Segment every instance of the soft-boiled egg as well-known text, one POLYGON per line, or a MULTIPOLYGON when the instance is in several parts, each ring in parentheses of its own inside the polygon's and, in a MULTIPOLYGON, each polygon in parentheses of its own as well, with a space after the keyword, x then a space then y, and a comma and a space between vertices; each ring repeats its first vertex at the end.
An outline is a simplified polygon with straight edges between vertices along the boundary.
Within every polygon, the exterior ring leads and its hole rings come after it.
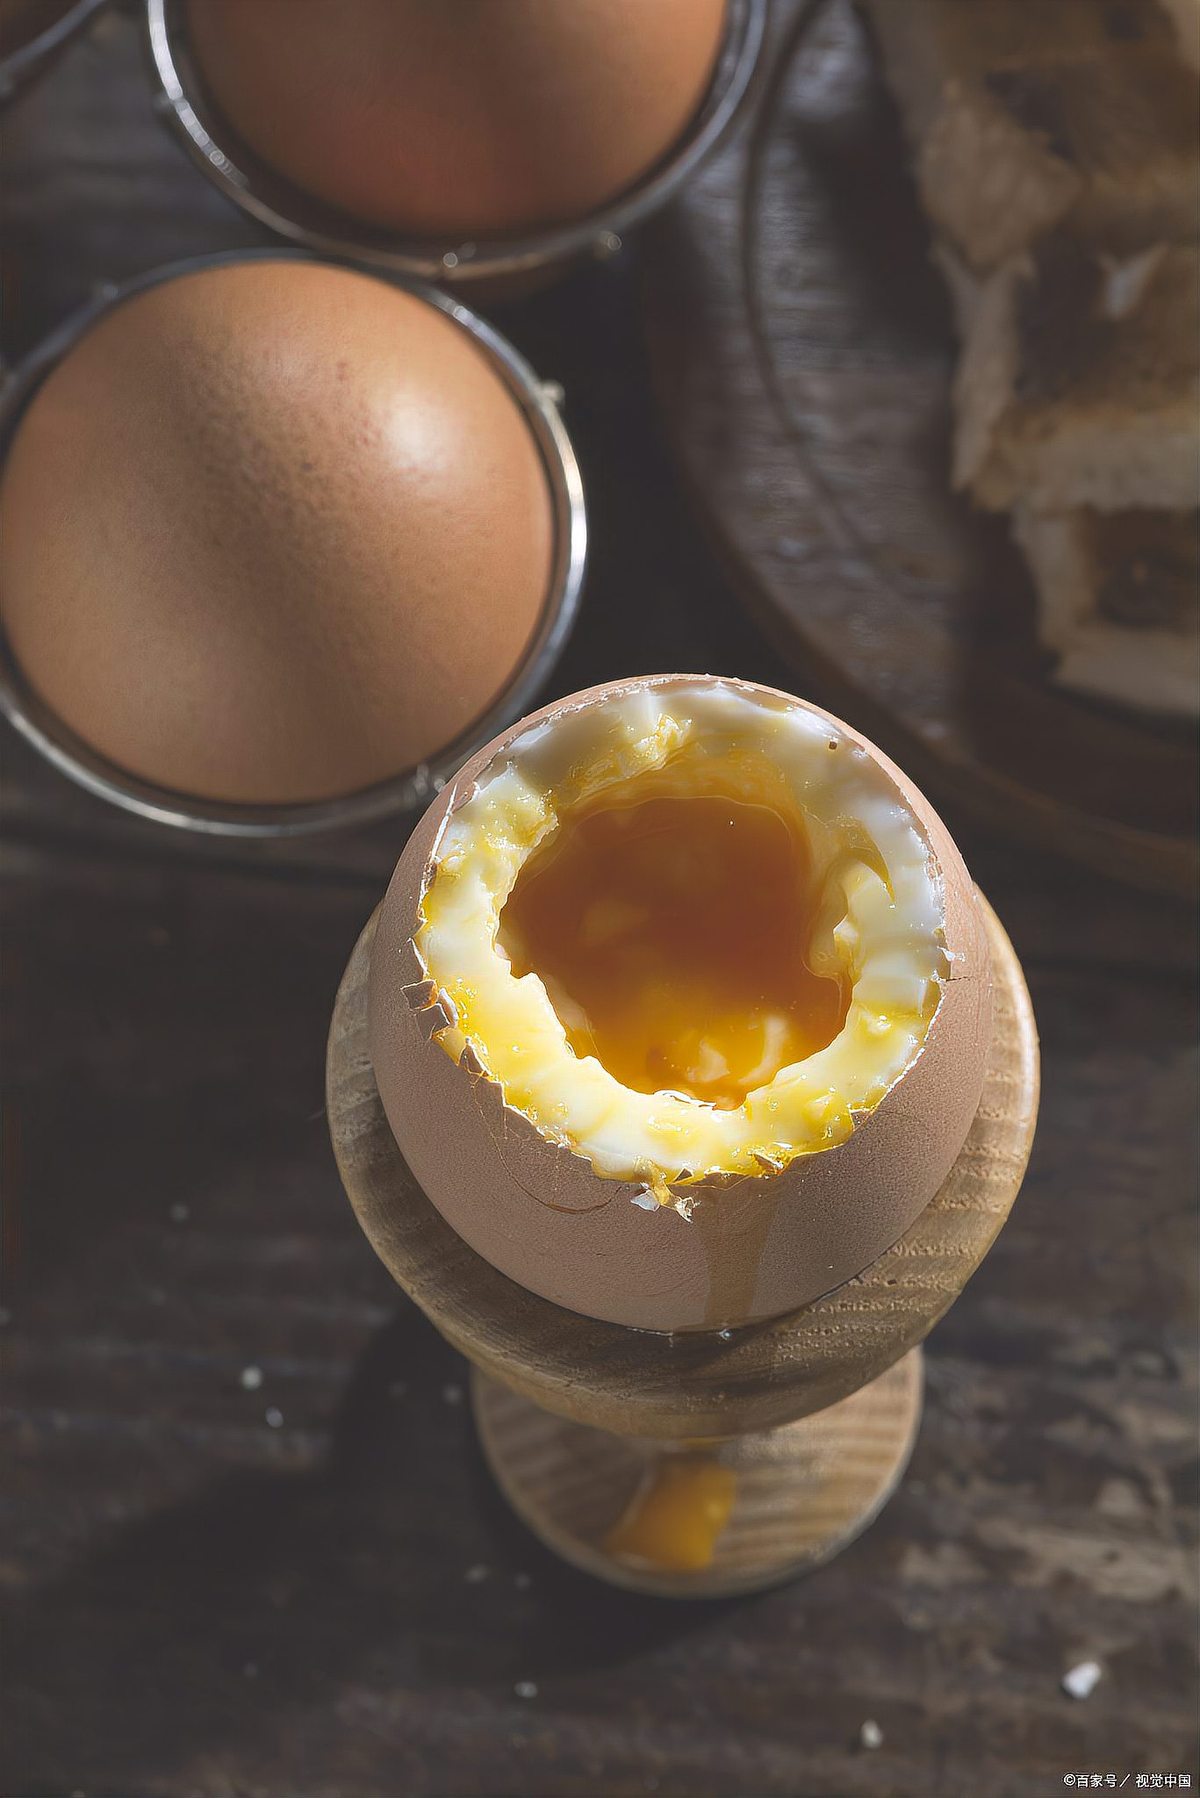
POLYGON ((188 0, 187 26, 191 49, 211 102, 246 146, 279 175, 329 207, 377 228, 408 235, 470 237, 533 231, 582 218, 638 182, 683 136, 710 83, 724 27, 724 0, 436 0, 188 0))
POLYGON ((507 692, 550 602, 556 522, 545 460, 515 393, 469 330, 425 298, 358 271, 290 256, 229 261, 162 279, 104 312, 49 373, 22 415, 0 479, 0 618, 23 678, 61 723, 120 770, 159 787, 224 803, 279 805, 335 798, 408 773, 458 742, 507 692))
POLYGON ((614 683, 562 701, 518 725, 479 754, 431 808, 405 849, 381 909, 370 970, 370 1046, 377 1084, 397 1145, 428 1197, 465 1241, 512 1279, 561 1305, 609 1321, 660 1330, 735 1326, 800 1306, 859 1272, 898 1239, 940 1187, 964 1142, 979 1101, 992 1022, 989 953, 980 903, 954 843, 924 798, 870 743, 820 710, 769 688, 713 677, 661 676, 614 683))

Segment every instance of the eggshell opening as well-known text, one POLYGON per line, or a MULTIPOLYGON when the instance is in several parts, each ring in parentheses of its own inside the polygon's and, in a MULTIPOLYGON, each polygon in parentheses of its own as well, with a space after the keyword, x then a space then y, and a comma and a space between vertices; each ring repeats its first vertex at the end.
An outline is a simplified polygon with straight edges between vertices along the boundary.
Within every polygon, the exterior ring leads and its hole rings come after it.
POLYGON ((873 746, 827 714, 768 688, 704 677, 665 676, 618 683, 567 699, 522 722, 479 754, 423 819, 401 858, 381 911, 371 964, 370 1041, 377 1084, 397 1144, 427 1194, 457 1232, 492 1264, 534 1292, 586 1315, 656 1331, 732 1327, 804 1305, 863 1269, 901 1236, 940 1186, 964 1141, 978 1103, 991 1027, 990 966, 982 916, 967 872, 944 827, 922 796, 873 746), (532 730, 567 733, 585 713, 593 718, 641 693, 673 705, 704 686, 742 697, 752 705, 785 708, 798 723, 821 722, 863 758, 920 835, 930 881, 940 896, 945 976, 918 1050, 872 1108, 857 1112, 846 1140, 750 1176, 701 1179, 688 1187, 686 1206, 645 1205, 645 1181, 604 1176, 591 1158, 550 1137, 512 1104, 474 1051, 454 1060, 444 1046, 454 1007, 430 978, 415 941, 448 824, 532 730))

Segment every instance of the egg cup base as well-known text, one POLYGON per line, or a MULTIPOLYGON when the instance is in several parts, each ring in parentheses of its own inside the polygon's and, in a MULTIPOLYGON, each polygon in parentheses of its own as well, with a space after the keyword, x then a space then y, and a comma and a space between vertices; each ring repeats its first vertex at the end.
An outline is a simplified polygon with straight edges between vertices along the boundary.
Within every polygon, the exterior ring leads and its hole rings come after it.
POLYGON ((900 1483, 915 1444, 922 1412, 923 1352, 919 1345, 876 1379, 830 1407, 787 1425, 696 1446, 616 1435, 559 1417, 476 1369, 470 1386, 476 1426, 489 1469, 514 1512, 544 1545, 576 1567, 619 1587, 658 1597, 714 1599, 752 1593, 809 1573, 839 1553, 873 1523, 900 1483), (611 1534, 643 1494, 678 1469, 723 1470, 732 1507, 702 1565, 674 1568, 614 1548, 611 1534))

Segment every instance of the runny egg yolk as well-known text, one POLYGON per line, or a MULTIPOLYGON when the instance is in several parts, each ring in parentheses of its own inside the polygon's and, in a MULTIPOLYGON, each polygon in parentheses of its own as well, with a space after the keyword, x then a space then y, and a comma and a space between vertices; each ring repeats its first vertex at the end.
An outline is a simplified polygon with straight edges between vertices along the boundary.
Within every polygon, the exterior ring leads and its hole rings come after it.
POLYGON ((686 1206, 684 1189, 720 1177, 774 1177, 796 1158, 842 1145, 918 1055, 939 1003, 945 970, 943 901, 926 841, 884 768, 829 720, 794 702, 760 701, 716 681, 680 680, 572 708, 530 727, 445 813, 423 881, 408 996, 434 1040, 490 1103, 526 1120, 544 1140, 588 1162, 598 1177, 635 1185, 634 1204, 686 1206))
POLYGON ((736 1473, 709 1455, 665 1455, 639 1486, 628 1506, 604 1539, 604 1548, 616 1558, 668 1572, 695 1572, 711 1566, 719 1538, 730 1519, 736 1495, 736 1473))
POLYGON ((799 814, 716 794, 656 791, 652 775, 616 785, 564 816, 557 829, 525 862, 502 912, 498 940, 517 977, 533 971, 542 981, 576 1056, 594 1056, 625 1088, 646 1093, 676 1091, 727 1110, 741 1105, 747 1094, 832 1042, 845 1022, 851 995, 847 980, 814 973, 807 963, 816 910, 810 844, 799 814))

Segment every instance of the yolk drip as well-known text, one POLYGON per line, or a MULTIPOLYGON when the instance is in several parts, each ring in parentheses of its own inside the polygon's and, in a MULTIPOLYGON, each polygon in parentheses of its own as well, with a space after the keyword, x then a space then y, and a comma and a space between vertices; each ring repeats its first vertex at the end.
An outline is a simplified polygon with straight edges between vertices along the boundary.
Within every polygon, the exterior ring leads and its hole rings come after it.
POLYGON ((502 913, 499 941, 518 977, 533 970, 540 977, 577 1055, 594 1055, 624 1087, 643 1092, 671 1090, 732 1109, 783 1068, 824 1048, 839 1033, 848 1009, 849 991, 843 982, 814 974, 806 961, 814 921, 809 848, 801 820, 768 806, 720 796, 648 791, 644 776, 570 814, 525 863, 502 913))
POLYGON ((709 1457, 667 1456, 639 1488, 625 1512, 605 1537, 604 1546, 610 1554, 667 1571, 699 1571, 711 1565, 720 1534, 729 1520, 735 1497, 736 1477, 734 1471, 709 1457))

